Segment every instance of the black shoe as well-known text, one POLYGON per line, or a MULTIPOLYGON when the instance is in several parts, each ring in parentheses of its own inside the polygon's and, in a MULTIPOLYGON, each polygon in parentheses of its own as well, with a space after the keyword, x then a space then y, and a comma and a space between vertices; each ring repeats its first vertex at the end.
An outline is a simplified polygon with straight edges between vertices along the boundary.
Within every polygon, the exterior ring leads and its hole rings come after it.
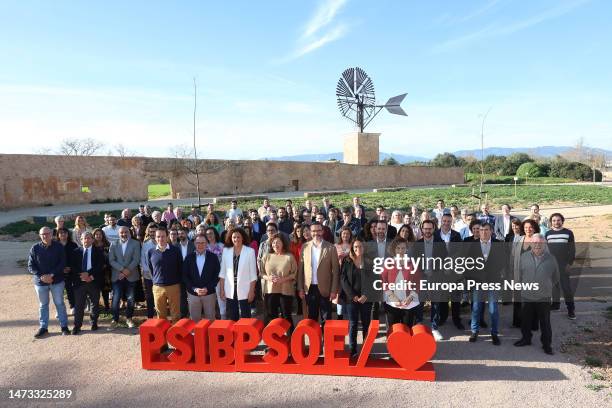
POLYGON ((493 345, 495 345, 497 346, 501 344, 501 342, 498 336, 496 335, 492 335, 492 341, 493 345))
POLYGON ((483 320, 481 321, 479 326, 482 328, 488 328, 488 327, 487 323, 483 320))
POLYGON ((568 318, 571 320, 575 320, 576 318, 575 312, 573 311, 568 311, 568 318))
POLYGON ((478 337, 478 333, 472 333, 469 338, 469 342, 473 342, 472 343, 476 342, 478 337))
POLYGON ((555 311, 560 310, 560 303, 554 302, 551 305, 550 309, 551 311, 555 311))
POLYGON ((75 328, 77 327, 73 328, 72 333, 72 335, 79 335, 81 331, 81 329, 79 328, 75 328))
POLYGON ((356 349, 350 349, 350 358, 355 359, 357 359, 359 355, 356 349))
POLYGON ((70 335, 70 329, 69 331, 68 327, 62 327, 61 330, 61 334, 65 336, 66 335, 70 335))
POLYGON ((48 329, 44 328, 39 328, 39 330, 35 333, 34 338, 41 338, 48 334, 48 329))
POLYGON ((502 304, 503 306, 507 306, 513 303, 509 301, 503 301, 502 304))
POLYGON ((544 352, 549 355, 554 355, 554 353, 551 347, 543 347, 544 352))
POLYGON ((98 330, 98 326, 97 322, 95 322, 91 324, 91 331, 96 331, 98 330))
POLYGON ((521 347, 531 345, 531 341, 526 340, 524 339, 520 339, 514 343, 514 346, 519 347, 521 347))
POLYGON ((461 320, 456 320, 458 321, 454 321, 454 324, 457 329, 462 331, 465 330, 465 326, 462 324, 461 320))

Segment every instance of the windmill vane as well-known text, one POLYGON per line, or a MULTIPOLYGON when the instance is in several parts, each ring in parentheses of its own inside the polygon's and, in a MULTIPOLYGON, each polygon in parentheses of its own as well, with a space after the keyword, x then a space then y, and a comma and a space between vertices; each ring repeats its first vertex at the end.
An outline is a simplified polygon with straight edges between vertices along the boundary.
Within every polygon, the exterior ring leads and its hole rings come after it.
POLYGON ((357 67, 346 69, 342 74, 336 87, 337 102, 341 115, 355 123, 359 128, 362 133, 365 128, 384 107, 389 113, 398 115, 407 116, 407 115, 400 105, 407 94, 402 94, 389 99, 386 104, 381 105, 377 105, 375 98, 374 85, 371 79, 363 69, 357 67))

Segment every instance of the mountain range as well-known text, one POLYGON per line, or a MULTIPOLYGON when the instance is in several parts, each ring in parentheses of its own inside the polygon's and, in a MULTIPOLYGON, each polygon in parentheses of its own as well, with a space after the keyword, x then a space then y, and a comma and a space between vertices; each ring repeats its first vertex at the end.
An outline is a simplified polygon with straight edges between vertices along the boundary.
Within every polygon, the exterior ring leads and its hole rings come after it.
MULTIPOLYGON (((533 157, 537 157, 548 158, 565 153, 574 148, 569 146, 540 146, 536 147, 519 147, 515 148, 499 147, 490 147, 484 149, 484 156, 493 155, 500 155, 505 156, 519 152, 526 153, 533 157)), ((333 152, 335 153, 306 154, 287 156, 282 156, 263 158, 263 160, 286 161, 306 161, 317 162, 333 160, 342 161, 343 156, 343 152, 333 152)), ((379 157, 379 162, 389 157, 394 157, 399 163, 406 163, 418 161, 425 162, 434 158, 432 157, 418 156, 398 154, 393 154, 384 152, 380 152, 379 157)), ((481 149, 474 149, 470 150, 459 150, 451 153, 459 157, 474 157, 480 159, 481 153, 481 149)), ((588 149, 597 154, 604 154, 609 157, 612 156, 612 151, 603 149, 593 148, 588 149)))

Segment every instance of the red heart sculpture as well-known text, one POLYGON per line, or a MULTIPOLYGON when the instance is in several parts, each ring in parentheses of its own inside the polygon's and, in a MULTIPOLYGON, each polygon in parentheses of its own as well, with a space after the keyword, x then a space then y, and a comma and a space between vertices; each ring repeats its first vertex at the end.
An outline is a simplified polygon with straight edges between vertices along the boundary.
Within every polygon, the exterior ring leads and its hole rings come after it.
POLYGON ((413 326, 411 331, 405 324, 397 323, 392 326, 392 332, 387 341, 387 348, 392 358, 402 367, 408 371, 415 371, 423 366, 435 354, 436 348, 436 343, 428 326, 420 325, 413 326))

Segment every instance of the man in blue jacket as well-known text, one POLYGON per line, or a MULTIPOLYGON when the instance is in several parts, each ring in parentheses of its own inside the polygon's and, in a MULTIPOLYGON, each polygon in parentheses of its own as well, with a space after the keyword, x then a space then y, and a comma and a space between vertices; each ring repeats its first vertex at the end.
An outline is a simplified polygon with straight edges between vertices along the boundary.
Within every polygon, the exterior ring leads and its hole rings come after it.
POLYGON ((51 293, 58 314, 62 335, 69 335, 68 322, 67 314, 63 298, 63 294, 65 285, 64 278, 64 269, 66 266, 66 258, 64 247, 58 242, 52 240, 52 230, 47 227, 42 227, 39 232, 41 242, 33 245, 30 251, 28 261, 28 272, 33 275, 33 280, 39 300, 39 329, 33 337, 40 338, 48 333, 49 307, 49 293, 51 293))
POLYGON ((206 236, 198 235, 195 239, 195 251, 188 254, 183 263, 182 273, 187 295, 189 307, 189 314, 192 321, 197 322, 202 318, 202 311, 204 311, 204 318, 210 320, 214 320, 215 316, 216 296, 216 287, 219 280, 220 265, 218 257, 211 252, 206 250, 207 246, 206 236))

